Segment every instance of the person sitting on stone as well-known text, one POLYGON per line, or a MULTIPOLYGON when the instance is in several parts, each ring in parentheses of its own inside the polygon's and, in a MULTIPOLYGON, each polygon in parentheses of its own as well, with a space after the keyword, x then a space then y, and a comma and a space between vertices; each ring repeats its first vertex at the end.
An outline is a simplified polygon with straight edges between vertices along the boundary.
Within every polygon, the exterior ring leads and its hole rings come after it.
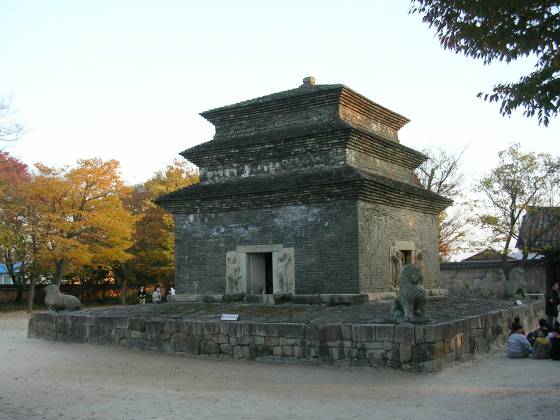
POLYGON ((519 323, 514 323, 511 328, 515 331, 509 336, 508 341, 507 357, 512 358, 525 358, 529 356, 531 348, 531 346, 525 335, 523 333, 523 326, 519 323))
POLYGON ((547 322, 546 319, 541 318, 538 322, 539 326, 536 330, 532 331, 527 334, 527 339, 533 346, 535 341, 537 337, 542 337, 546 338, 550 331, 550 327, 549 327, 547 322))
POLYGON ((551 290, 546 294, 545 299, 545 313, 548 318, 548 322, 551 328, 555 328, 556 319, 558 315, 558 305, 560 305, 560 288, 558 283, 554 283, 551 290))
POLYGON ((528 335, 528 341, 531 342, 532 348, 531 354, 534 359, 549 359, 549 347, 550 345, 549 340, 547 337, 549 332, 548 327, 546 320, 542 319, 539 322, 539 328, 528 335))
MULTIPOLYGON (((516 332, 517 327, 521 325, 521 322, 519 317, 515 317, 513 322, 511 326, 510 327, 510 335, 514 334, 515 330, 516 332)), ((522 332, 523 335, 525 335, 524 329, 522 332)))

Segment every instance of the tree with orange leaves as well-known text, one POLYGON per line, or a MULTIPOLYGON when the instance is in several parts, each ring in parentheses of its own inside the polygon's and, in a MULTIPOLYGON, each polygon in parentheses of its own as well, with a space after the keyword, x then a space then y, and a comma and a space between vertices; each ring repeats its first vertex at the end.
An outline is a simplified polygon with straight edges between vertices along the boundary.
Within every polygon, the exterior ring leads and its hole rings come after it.
POLYGON ((174 222, 172 216, 160 207, 155 205, 153 200, 159 196, 199 182, 198 174, 183 160, 176 160, 163 171, 159 171, 150 179, 143 184, 136 187, 133 194, 136 198, 134 203, 135 213, 141 215, 135 225, 134 234, 134 243, 130 251, 134 256, 129 265, 140 280, 147 281, 157 280, 165 284, 170 284, 174 274, 174 222))
POLYGON ((96 158, 79 160, 76 168, 54 168, 41 164, 36 164, 36 173, 28 195, 40 216, 38 231, 42 244, 38 256, 44 267, 49 267, 54 274, 54 282, 59 285, 69 267, 75 268, 86 265, 107 265, 111 263, 125 261, 132 257, 127 251, 132 244, 131 239, 134 216, 123 206, 123 198, 130 194, 130 189, 125 186, 119 175, 119 164, 116 160, 105 161, 96 158))
POLYGON ((0 263, 4 264, 17 291, 14 303, 22 302, 24 287, 30 276, 30 272, 33 262, 33 239, 31 211, 27 206, 25 195, 26 190, 31 181, 31 175, 26 164, 4 152, 0 151, 0 263))

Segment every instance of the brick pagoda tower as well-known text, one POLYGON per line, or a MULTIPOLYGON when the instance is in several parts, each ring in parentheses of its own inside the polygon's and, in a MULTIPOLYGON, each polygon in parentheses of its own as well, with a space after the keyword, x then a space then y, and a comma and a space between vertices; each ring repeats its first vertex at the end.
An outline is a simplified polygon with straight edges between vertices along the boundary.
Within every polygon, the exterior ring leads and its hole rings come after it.
POLYGON ((438 214, 450 204, 449 200, 423 189, 415 179, 413 171, 426 159, 424 155, 399 143, 398 130, 408 122, 406 118, 379 105, 343 85, 316 85, 314 79, 310 77, 298 88, 203 112, 202 116, 215 125, 216 132, 212 140, 180 153, 200 168, 200 182, 159 198, 156 202, 175 217, 175 283, 178 294, 368 294, 372 297, 386 296, 394 277, 392 273, 397 256, 404 263, 414 262, 420 251, 423 255, 424 288, 439 289, 438 230, 438 214))

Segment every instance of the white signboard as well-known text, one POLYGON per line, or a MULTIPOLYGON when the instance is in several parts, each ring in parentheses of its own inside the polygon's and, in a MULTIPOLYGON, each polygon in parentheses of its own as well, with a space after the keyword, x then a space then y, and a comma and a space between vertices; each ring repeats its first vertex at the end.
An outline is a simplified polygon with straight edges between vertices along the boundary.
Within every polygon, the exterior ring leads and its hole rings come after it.
POLYGON ((522 305, 523 304, 521 300, 516 300, 516 304, 518 305, 522 305))
POLYGON ((224 321, 234 321, 238 320, 239 314, 222 314, 221 316, 221 320, 224 321))

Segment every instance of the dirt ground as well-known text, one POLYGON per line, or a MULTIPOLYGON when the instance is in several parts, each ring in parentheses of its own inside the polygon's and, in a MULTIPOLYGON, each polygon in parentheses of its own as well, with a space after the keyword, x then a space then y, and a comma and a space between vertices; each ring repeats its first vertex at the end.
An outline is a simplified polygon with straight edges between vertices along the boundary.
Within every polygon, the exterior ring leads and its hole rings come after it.
POLYGON ((166 354, 132 352, 119 348, 45 341, 26 338, 28 316, 23 312, 0 313, 0 419, 301 419, 493 419, 554 418, 560 409, 560 362, 548 360, 508 360, 502 351, 479 357, 475 360, 459 364, 438 374, 415 374, 385 369, 357 368, 341 368, 234 361, 166 354))

